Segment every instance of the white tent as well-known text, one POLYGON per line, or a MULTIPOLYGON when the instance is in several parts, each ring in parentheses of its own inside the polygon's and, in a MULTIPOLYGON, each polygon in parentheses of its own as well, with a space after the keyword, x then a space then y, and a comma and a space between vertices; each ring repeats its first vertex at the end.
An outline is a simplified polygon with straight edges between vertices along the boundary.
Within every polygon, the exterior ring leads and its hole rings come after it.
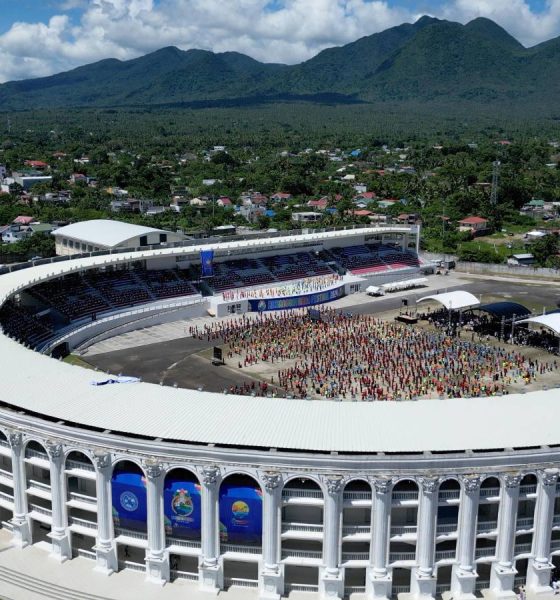
POLYGON ((555 333, 555 334, 560 336, 560 313, 554 313, 550 314, 533 317, 530 317, 516 322, 516 324, 525 323, 532 323, 539 324, 549 329, 555 333))
POLYGON ((541 238, 547 235, 545 232, 537 230, 533 230, 531 231, 526 233, 526 237, 533 239, 536 239, 541 238))
POLYGON ((459 290, 451 292, 424 297, 418 300, 418 303, 430 300, 435 301, 443 305, 447 310, 457 310, 465 308, 469 308, 480 304, 480 302, 474 295, 469 292, 459 290))

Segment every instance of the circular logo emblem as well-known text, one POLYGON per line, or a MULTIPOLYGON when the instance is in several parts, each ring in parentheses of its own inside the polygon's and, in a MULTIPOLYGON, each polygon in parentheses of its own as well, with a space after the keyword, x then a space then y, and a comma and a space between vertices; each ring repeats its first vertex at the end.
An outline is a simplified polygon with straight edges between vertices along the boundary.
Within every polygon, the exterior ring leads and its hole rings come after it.
POLYGON ((193 512, 194 508, 191 496, 187 490, 181 489, 176 491, 174 495, 171 503, 171 507, 173 511, 176 515, 185 517, 189 516, 193 512))
POLYGON ((120 496, 120 501, 121 505, 126 511, 130 512, 135 511, 138 507, 138 499, 135 494, 129 491, 124 491, 120 496))
POLYGON ((265 300, 260 300, 258 303, 257 307, 258 311, 265 311, 267 307, 267 304, 265 300))
POLYGON ((249 513, 249 506, 243 501, 237 501, 232 504, 232 513, 236 519, 243 519, 247 517, 249 513))

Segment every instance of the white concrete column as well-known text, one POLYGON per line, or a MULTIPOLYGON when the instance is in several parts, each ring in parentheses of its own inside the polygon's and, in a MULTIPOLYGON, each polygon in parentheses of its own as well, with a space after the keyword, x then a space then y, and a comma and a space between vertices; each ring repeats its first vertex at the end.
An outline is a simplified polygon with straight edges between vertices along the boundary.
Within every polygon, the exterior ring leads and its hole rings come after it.
POLYGON ((451 588, 454 598, 465 600, 474 598, 475 586, 477 575, 475 567, 475 551, 478 509, 480 495, 481 475, 472 474, 460 477, 461 489, 458 530, 457 551, 457 562, 452 569, 452 575, 451 588))
POLYGON ((200 470, 201 488, 201 505, 202 509, 201 522, 201 557, 199 565, 199 581, 200 589, 211 592, 216 593, 223 587, 223 574, 219 559, 219 499, 218 492, 219 488, 220 472, 217 467, 205 467, 200 470))
POLYGON ((50 478, 52 514, 52 522, 51 531, 48 535, 51 540, 51 556, 62 562, 72 557, 66 507, 66 484, 64 470, 64 449, 61 443, 54 441, 46 441, 46 448, 50 461, 50 478))
POLYGON ((95 570, 108 575, 118 570, 118 565, 113 525, 112 508, 111 480, 112 476, 112 462, 110 452, 99 449, 94 452, 94 461, 96 468, 97 525, 97 537, 94 549, 96 553, 96 565, 95 570))
POLYGON ((416 243, 416 251, 417 255, 419 255, 420 249, 420 242, 421 228, 421 224, 419 223, 417 223, 416 228, 417 226, 416 243))
POLYGON ((14 430, 8 432, 7 437, 11 450, 12 471, 14 490, 14 501, 13 518, 11 522, 13 526, 13 544, 23 548, 31 543, 31 534, 28 516, 28 505, 26 491, 26 477, 24 457, 23 437, 21 432, 14 430))
POLYGON ((394 480, 386 478, 372 478, 370 481, 373 486, 372 505, 372 535, 370 549, 370 564, 369 575, 367 579, 368 597, 375 599, 386 599, 390 597, 392 579, 388 572, 387 566, 391 511, 391 494, 394 480))
POLYGON ((559 469, 544 469, 537 472, 538 479, 537 492, 537 498, 534 517, 534 528, 532 552, 533 558, 529 560, 527 575, 527 590, 530 597, 552 594, 550 583, 551 572, 554 567, 550 560, 550 548, 552 525, 557 484, 559 473, 559 469))
POLYGON ((435 596, 436 577, 434 575, 435 536, 436 528, 439 482, 439 477, 420 477, 418 480, 420 492, 418 512, 417 543, 416 555, 417 569, 411 580, 411 591, 417 596, 435 596))
POLYGON ((260 599, 279 599, 283 594, 283 571, 280 564, 280 533, 281 511, 281 485, 282 478, 280 472, 268 471, 260 474, 261 485, 264 491, 263 498, 262 566, 260 576, 260 599))
POLYGON ((489 596, 495 598, 515 598, 516 596, 513 590, 515 573, 517 573, 513 565, 515 535, 519 494, 519 487, 522 475, 518 473, 507 473, 500 477, 502 483, 501 488, 499 513, 498 518, 498 533, 496 555, 496 560, 492 566, 491 572, 489 596))
POLYGON ((323 550, 323 566, 320 575, 320 594, 322 598, 342 598, 344 594, 344 579, 343 572, 339 567, 341 538, 342 504, 342 494, 344 483, 343 479, 339 474, 325 477, 326 493, 324 497, 323 550))
POLYGON ((155 459, 147 459, 143 464, 146 475, 147 515, 147 528, 148 548, 146 554, 146 565, 147 581, 163 585, 169 580, 169 556, 165 544, 163 494, 164 466, 155 459))

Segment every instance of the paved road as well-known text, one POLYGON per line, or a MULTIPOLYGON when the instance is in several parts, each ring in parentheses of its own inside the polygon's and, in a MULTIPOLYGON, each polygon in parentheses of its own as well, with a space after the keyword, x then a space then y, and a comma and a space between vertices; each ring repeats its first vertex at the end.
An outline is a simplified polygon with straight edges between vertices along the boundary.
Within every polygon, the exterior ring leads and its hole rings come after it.
MULTIPOLYGON (((129 334, 98 344, 105 348, 116 348, 111 351, 98 353, 95 348, 83 357, 86 361, 102 370, 115 374, 119 373, 141 377, 144 381, 195 389, 200 387, 207 391, 221 392, 233 385, 239 385, 252 379, 237 367, 237 360, 225 366, 213 366, 210 359, 212 342, 195 340, 185 335, 185 321, 173 324, 168 324, 129 334)), ((447 290, 466 289, 481 298, 483 303, 504 299, 520 302, 535 310, 542 306, 555 307, 560 295, 560 288, 548 284, 524 283, 498 280, 468 279, 460 280, 455 276, 449 280, 439 279, 439 285, 450 283, 447 290)), ((426 294, 425 290, 404 292, 372 301, 364 294, 347 297, 336 303, 340 309, 358 314, 373 314, 399 310, 403 298, 408 298, 410 305, 426 294)))

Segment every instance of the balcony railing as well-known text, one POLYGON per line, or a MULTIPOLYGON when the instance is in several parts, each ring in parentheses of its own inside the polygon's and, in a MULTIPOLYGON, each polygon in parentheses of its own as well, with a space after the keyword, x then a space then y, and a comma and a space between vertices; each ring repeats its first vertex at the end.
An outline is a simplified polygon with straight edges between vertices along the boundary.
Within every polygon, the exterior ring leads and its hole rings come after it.
POLYGON ((487 488, 481 488, 480 492, 480 496, 483 497, 492 497, 499 496, 500 494, 500 488, 498 487, 491 487, 487 488))
POLYGON ((95 522, 79 518, 74 517, 70 516, 72 517, 69 517, 69 522, 70 524, 79 526, 94 530, 98 529, 97 528, 97 523, 95 522))
POLYGON ((91 472, 95 472, 95 468, 91 463, 73 460, 66 460, 66 469, 74 469, 83 470, 91 472))
POLYGON ((167 537, 166 542, 167 546, 171 546, 171 545, 189 548, 200 549, 201 547, 201 542, 197 540, 188 540, 180 538, 171 537, 167 537))
POLYGON ((290 583, 286 583, 285 588, 286 592, 299 592, 318 593, 318 584, 290 583))
POLYGON ((282 533, 289 531, 305 532, 314 533, 323 533, 323 526, 319 524, 312 524, 290 523, 282 523, 282 533))
POLYGON ((0 499, 6 500, 7 501, 13 503, 14 500, 13 495, 3 492, 0 492, 0 499))
POLYGON ((520 486, 520 494, 532 494, 536 493, 537 489, 537 488, 536 484, 531 484, 529 485, 524 485, 520 486))
POLYGON ((77 551, 77 555, 84 558, 92 560, 96 560, 96 554, 94 551, 78 548, 77 551))
POLYGON ((45 491, 51 493, 51 488, 50 484, 46 484, 38 481, 36 480, 29 480, 28 484, 30 488, 31 487, 37 488, 45 491))
POLYGON ((347 535, 361 534, 365 534, 369 535, 371 532, 371 527, 368 525, 346 525, 342 527, 342 534, 346 536, 347 535))
POLYGON ((404 501, 409 500, 411 501, 418 500, 418 490, 414 491, 401 491, 393 492, 392 497, 392 501, 404 501))
POLYGON ((300 550, 282 549, 281 554, 282 559, 291 558, 303 558, 318 559, 322 559, 322 551, 300 550))
POLYGON ((365 491, 345 491, 343 495, 343 500, 353 500, 372 501, 372 493, 365 491))
POLYGON ((389 562, 393 563, 399 561, 415 561, 416 555, 415 557, 415 552, 394 552, 389 554, 389 562))
POLYGON ((366 591, 366 586, 345 586, 344 589, 345 595, 348 595, 356 593, 357 594, 364 594, 366 591))
POLYGON ((3 439, 0 439, 0 446, 1 446, 5 447, 10 448, 10 446, 7 440, 3 439))
POLYGON ((69 492, 69 495, 71 500, 75 500, 83 503, 95 506, 97 505, 97 500, 95 497, 75 492, 69 492))
POLYGON ((480 548, 476 548, 475 553, 475 558, 479 558, 488 557, 494 556, 496 551, 495 547, 482 547, 480 548))
POLYGON ((123 570, 125 569, 137 571, 141 572, 145 572, 146 571, 146 567, 144 564, 138 563, 131 561, 119 561, 118 564, 119 570, 123 570))
POLYGON ((220 549, 221 553, 230 552, 246 554, 261 555, 262 553, 262 547, 227 544, 221 544, 220 549))
POLYGON ((497 526, 498 526, 497 520, 493 521, 482 521, 478 522, 478 531, 479 533, 497 530, 497 526))
POLYGON ((438 523, 437 528, 437 534, 441 534, 450 533, 456 532, 458 528, 458 524, 456 523, 438 523))
POLYGON ((232 578, 224 578, 224 583, 226 588, 230 587, 258 588, 258 580, 252 580, 248 579, 231 577, 232 578))
POLYGON ((516 525, 516 529, 531 529, 534 524, 534 520, 533 516, 528 518, 518 518, 517 521, 516 525))
POLYGON ((553 520, 552 522, 553 526, 560 526, 560 515, 554 515, 553 520))
POLYGON ((52 510, 35 504, 29 504, 29 509, 36 512, 47 516, 52 517, 52 510))
POLYGON ((48 462, 49 460, 48 455, 44 452, 38 451, 31 449, 27 448, 25 452, 25 458, 35 458, 43 460, 48 462))
POLYGON ((10 480, 13 481, 13 475, 11 472, 4 469, 0 469, 0 476, 5 477, 5 478, 10 480))
POLYGON ((560 539, 556 539, 551 541, 551 551, 555 551, 560 550, 560 539))
POLYGON ((460 490, 458 489, 456 490, 440 490, 439 495, 439 500, 458 499, 460 498, 460 490))
POLYGON ((196 582, 199 578, 198 573, 193 573, 174 569, 170 570, 170 575, 172 579, 182 579, 196 582))
POLYGON ((323 493, 319 490, 308 490, 288 489, 284 489, 282 493, 282 498, 285 499, 295 498, 312 499, 318 499, 323 500, 323 493))
POLYGON ((350 561, 354 560, 359 561, 369 561, 369 552, 342 552, 342 561, 350 561))
POLYGON ((147 538, 147 533, 139 531, 137 531, 121 528, 115 528, 115 536, 123 536, 135 539, 146 540, 147 538))
POLYGON ((436 561, 440 560, 455 559, 456 555, 456 550, 441 550, 435 552, 435 559, 436 561))
POLYGON ((406 535, 416 535, 417 531, 417 526, 415 525, 405 526, 391 526, 390 532, 391 536, 406 535))
POLYGON ((514 548, 514 554, 516 555, 530 553, 532 547, 531 543, 525 543, 521 544, 516 544, 514 548))

